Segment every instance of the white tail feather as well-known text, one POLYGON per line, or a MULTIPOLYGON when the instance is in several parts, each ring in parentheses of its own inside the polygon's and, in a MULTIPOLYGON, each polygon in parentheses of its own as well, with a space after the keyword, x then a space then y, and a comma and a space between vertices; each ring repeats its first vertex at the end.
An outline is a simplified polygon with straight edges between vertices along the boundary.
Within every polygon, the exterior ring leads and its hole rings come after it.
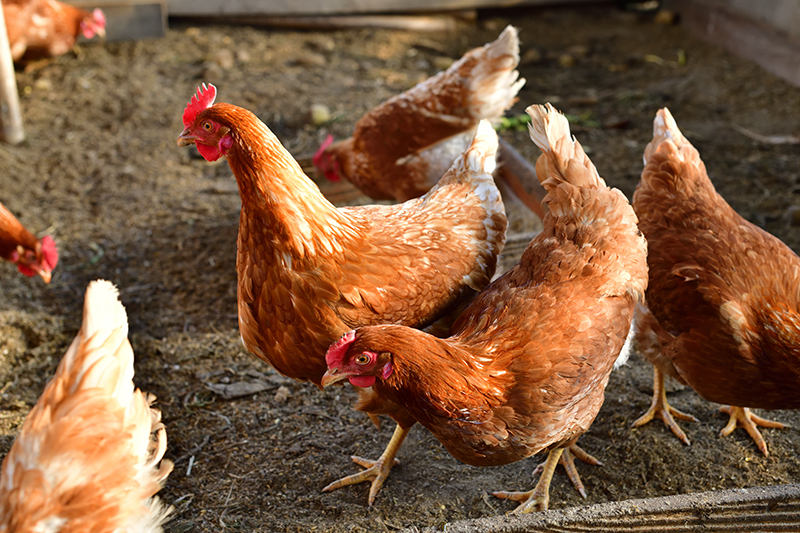
POLYGON ((646 166, 651 155, 661 143, 668 140, 673 142, 678 148, 678 156, 683 160, 685 160, 684 154, 682 148, 686 147, 690 152, 694 153, 694 149, 680 130, 675 120, 667 108, 658 109, 653 125, 653 139, 644 150, 643 161, 646 166))
POLYGON ((525 82, 525 78, 519 78, 519 72, 515 70, 519 62, 519 42, 517 30, 509 24, 496 40, 484 46, 481 50, 486 56, 485 60, 479 62, 471 74, 470 89, 471 99, 469 106, 476 118, 498 119, 509 108, 513 105, 517 94, 525 82))
POLYGON ((161 531, 160 526, 169 510, 154 497, 173 465, 167 460, 158 465, 166 448, 166 434, 158 412, 149 406, 155 398, 133 388, 133 351, 127 338, 128 328, 126 313, 118 298, 118 290, 109 281, 99 280, 91 283, 86 291, 82 326, 36 405, 31 411, 3 464, 0 479, 0 502, 9 499, 0 508, 6 512, 0 516, 0 532, 4 524, 35 512, 41 518, 36 527, 37 531, 49 524, 63 525, 65 509, 82 504, 74 501, 75 489, 115 503, 107 508, 119 513, 112 518, 105 512, 102 518, 126 531, 161 531), (133 468, 133 477, 114 477, 117 468, 133 468), (38 471, 39 475, 23 476, 15 474, 18 470, 38 471), (37 494, 37 498, 9 497, 10 493, 25 494, 37 494))

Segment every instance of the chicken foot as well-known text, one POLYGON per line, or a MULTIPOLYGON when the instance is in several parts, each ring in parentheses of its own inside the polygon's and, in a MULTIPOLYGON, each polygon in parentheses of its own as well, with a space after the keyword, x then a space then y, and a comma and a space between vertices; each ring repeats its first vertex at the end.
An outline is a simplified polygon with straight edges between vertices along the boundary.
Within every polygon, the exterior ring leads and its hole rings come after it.
POLYGON ((766 443, 756 426, 769 428, 782 429, 787 427, 785 424, 775 421, 762 418, 754 414, 749 408, 733 406, 722 406, 719 411, 730 415, 728 423, 719 433, 720 437, 729 436, 737 426, 743 427, 755 442, 757 446, 764 456, 768 457, 769 455, 766 443))
POLYGON ((398 424, 389 443, 380 457, 376 461, 355 456, 351 456, 352 461, 366 469, 356 474, 350 475, 333 482, 322 489, 323 492, 329 492, 347 486, 367 481, 372 480, 367 503, 372 506, 380 489, 387 478, 392 467, 399 464, 399 461, 395 458, 404 440, 410 431, 410 427, 404 429, 398 424))
POLYGON ((686 421, 699 422, 697 418, 674 408, 667 401, 664 375, 654 364, 653 395, 653 399, 650 407, 647 412, 634 422, 631 427, 639 427, 648 423, 657 417, 668 427, 677 438, 687 445, 691 444, 689 439, 685 433, 675 420, 675 418, 686 421))
MULTIPOLYGON (((586 452, 581 448, 574 444, 565 449, 559 460, 559 464, 564 467, 569 478, 575 488, 581 495, 585 499, 587 495, 585 488, 581 480, 574 462, 577 459, 588 464, 595 466, 602 466, 602 462, 597 459, 586 452)), ((541 472, 546 463, 540 463, 534 470, 532 476, 541 472)))
POLYGON ((511 513, 516 514, 547 510, 549 502, 549 487, 556 467, 559 463, 564 467, 570 480, 584 499, 588 496, 574 463, 575 459, 597 466, 602 466, 602 463, 578 446, 574 444, 565 448, 559 448, 550 452, 545 462, 537 466, 533 471, 533 475, 541 472, 540 478, 536 486, 533 490, 525 492, 511 492, 499 491, 492 494, 497 497, 521 502, 520 506, 511 513))
POLYGON ((519 506, 510 513, 513 514, 520 514, 547 510, 549 503, 549 490, 551 481, 556 467, 559 463, 565 448, 558 448, 550 451, 546 460, 541 469, 541 475, 534 489, 526 492, 517 492, 499 491, 491 493, 496 497, 520 502, 519 506))

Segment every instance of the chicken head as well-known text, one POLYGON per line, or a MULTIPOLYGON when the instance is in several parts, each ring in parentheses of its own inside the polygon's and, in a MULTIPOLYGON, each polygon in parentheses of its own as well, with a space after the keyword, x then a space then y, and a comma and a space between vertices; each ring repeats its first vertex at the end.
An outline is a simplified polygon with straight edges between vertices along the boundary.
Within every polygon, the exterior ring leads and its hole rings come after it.
POLYGON ((212 106, 216 97, 216 87, 210 83, 207 87, 204 83, 202 88, 198 87, 197 92, 189 101, 183 115, 184 130, 180 135, 177 142, 178 146, 186 146, 194 143, 201 155, 208 161, 215 161, 226 154, 233 144, 233 139, 230 134, 230 128, 204 117, 202 112, 212 106))

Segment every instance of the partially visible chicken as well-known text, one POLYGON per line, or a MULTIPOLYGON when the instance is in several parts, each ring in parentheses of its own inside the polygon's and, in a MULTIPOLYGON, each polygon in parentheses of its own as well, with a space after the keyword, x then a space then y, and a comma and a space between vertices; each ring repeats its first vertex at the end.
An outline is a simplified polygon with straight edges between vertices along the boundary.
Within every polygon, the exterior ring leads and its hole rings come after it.
POLYGON ((133 388, 133 352, 127 338, 127 318, 113 285, 106 281, 93 281, 86 291, 82 326, 36 405, 29 414, 2 465, 0 476, 0 532, 17 533, 57 532, 62 533, 97 532, 159 532, 168 511, 155 496, 172 468, 172 463, 165 460, 158 466, 166 447, 166 434, 158 411, 149 406, 155 398, 133 388))
POLYGON ((654 121, 654 138, 644 151, 645 166, 632 203, 640 219, 640 227, 650 244, 648 260, 650 279, 646 297, 651 316, 641 334, 655 336, 659 349, 651 360, 656 366, 653 406, 635 425, 646 423, 655 416, 662 418, 679 438, 683 433, 670 414, 675 414, 663 394, 663 372, 675 376, 709 401, 731 405, 722 409, 731 416, 721 435, 728 435, 738 424, 744 426, 764 455, 769 455, 766 444, 756 425, 778 428, 784 425, 755 416, 747 408, 783 409, 800 407, 800 258, 781 241, 738 215, 715 190, 697 151, 681 133, 668 109, 659 110, 654 121))
MULTIPOLYGON (((226 103, 213 104, 217 90, 211 86, 191 99, 183 117, 185 128, 178 140, 178 145, 196 144, 200 153, 210 161, 225 156, 236 178, 242 201, 237 252, 239 325, 245 347, 286 376, 319 384, 326 369, 325 353, 329 345, 347 331, 364 324, 394 323, 422 328, 448 312, 489 283, 505 241, 506 220, 504 207, 491 175, 498 139, 488 122, 483 122, 469 149, 458 157, 434 189, 422 197, 402 204, 337 208, 328 202, 270 130, 252 112, 226 103)), ((372 403, 365 410, 373 415, 390 414, 399 424, 392 442, 379 461, 356 460, 370 469, 331 487, 372 479, 371 504, 394 462, 393 458, 408 430, 404 425, 407 417, 398 406, 372 403)))
POLYGON ((22 274, 31 277, 38 274, 46 283, 50 282, 53 270, 58 262, 58 252, 52 237, 46 236, 39 240, 19 222, 17 218, 0 202, 0 257, 14 263, 22 274))
POLYGON ((424 81, 407 91, 389 99, 362 116, 356 124, 352 137, 335 143, 330 136, 313 157, 314 164, 327 178, 335 181, 344 177, 373 199, 392 199, 402 201, 419 197, 435 185, 457 156, 469 146, 481 119, 498 119, 516 100, 516 95, 526 80, 518 79, 519 43, 516 29, 509 25, 494 42, 470 51, 446 70, 424 81))
POLYGON ((21 60, 25 61, 60 56, 72 49, 80 33, 89 40, 96 35, 105 36, 105 16, 99 8, 91 12, 54 0, 2 0, 3 9, 12 57, 15 62, 21 60))
POLYGON ((522 493, 499 492, 494 495, 523 502, 516 512, 547 509, 551 476, 560 458, 590 426, 604 401, 604 390, 616 358, 626 350, 635 306, 643 297, 647 283, 646 242, 637 227, 636 215, 621 191, 608 188, 578 142, 571 139, 567 119, 549 106, 529 106, 531 139, 543 150, 535 169, 547 193, 545 200, 549 208, 542 233, 532 240, 518 264, 480 293, 455 322, 451 337, 442 340, 413 329, 391 325, 361 327, 344 335, 327 353, 328 370, 322 382, 324 387, 346 379, 358 387, 371 387, 376 395, 405 407, 412 417, 431 431, 455 458, 475 466, 503 465, 549 449, 549 454, 536 489, 522 493))

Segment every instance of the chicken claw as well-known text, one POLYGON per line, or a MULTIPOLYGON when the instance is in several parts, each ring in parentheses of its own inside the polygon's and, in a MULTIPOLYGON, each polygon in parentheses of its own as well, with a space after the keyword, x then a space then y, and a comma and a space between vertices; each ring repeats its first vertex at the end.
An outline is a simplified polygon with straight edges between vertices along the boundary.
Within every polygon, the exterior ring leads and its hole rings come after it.
POLYGON ((574 463, 575 459, 597 466, 602 466, 602 463, 578 446, 574 444, 566 448, 559 448, 551 451, 546 460, 534 469, 533 475, 542 472, 539 481, 533 490, 525 492, 510 492, 500 491, 492 493, 496 497, 520 502, 522 504, 511 513, 518 514, 547 510, 549 501, 549 487, 557 464, 564 466, 571 481, 583 498, 587 498, 587 494, 574 463))
POLYGON ((390 441, 383 453, 378 460, 371 460, 355 456, 351 456, 352 461, 367 469, 358 473, 340 479, 324 487, 322 491, 327 492, 366 481, 372 480, 367 503, 372 506, 380 489, 390 473, 392 467, 401 463, 395 457, 402 443, 409 432, 411 427, 404 429, 398 424, 390 441))
POLYGON ((639 427, 648 423, 653 420, 656 416, 663 421, 666 426, 670 429, 677 438, 687 445, 691 444, 690 440, 675 420, 675 418, 686 421, 699 422, 697 418, 692 415, 688 414, 676 409, 670 405, 667 400, 663 374, 658 368, 654 366, 653 399, 650 407, 647 412, 633 423, 631 427, 639 427))
POLYGON ((560 461, 564 448, 558 448, 550 451, 546 460, 541 467, 541 475, 539 480, 533 490, 524 492, 513 492, 499 491, 491 493, 496 497, 520 502, 520 506, 513 510, 510 514, 520 514, 547 510, 549 503, 549 489, 553 474, 557 465, 560 461))
POLYGON ((727 406, 722 406, 719 411, 730 415, 728 423, 719 433, 720 437, 729 436, 737 426, 743 427, 755 442, 757 446, 765 457, 769 457, 767 446, 765 441, 757 428, 759 426, 769 428, 782 429, 787 427, 785 424, 775 421, 762 418, 754 414, 747 407, 727 406))

